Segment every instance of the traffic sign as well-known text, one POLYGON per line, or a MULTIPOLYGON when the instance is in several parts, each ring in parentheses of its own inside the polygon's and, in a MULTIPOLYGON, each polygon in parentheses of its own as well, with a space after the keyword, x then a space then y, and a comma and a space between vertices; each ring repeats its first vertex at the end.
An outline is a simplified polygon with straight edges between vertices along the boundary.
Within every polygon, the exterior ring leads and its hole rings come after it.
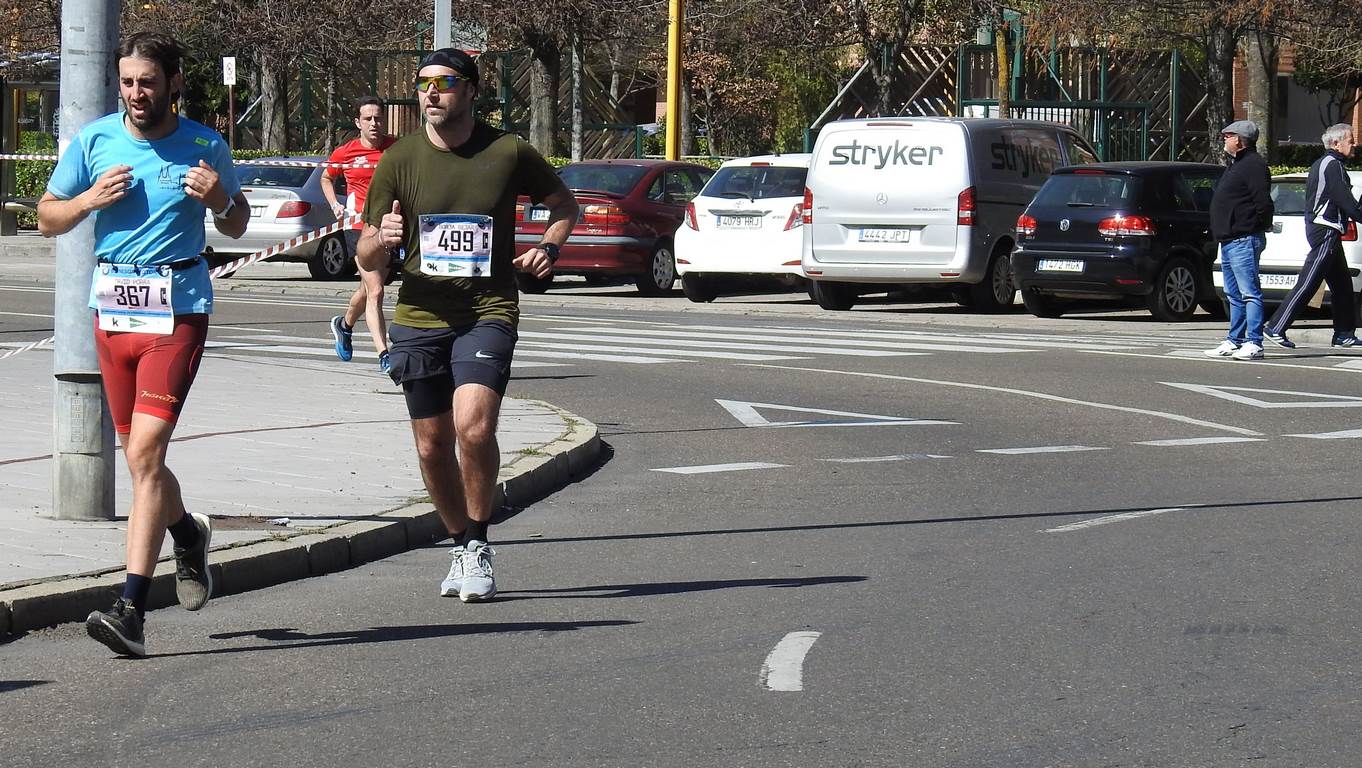
POLYGON ((235 57, 222 57, 223 75, 223 84, 229 86, 236 86, 236 61, 235 57))

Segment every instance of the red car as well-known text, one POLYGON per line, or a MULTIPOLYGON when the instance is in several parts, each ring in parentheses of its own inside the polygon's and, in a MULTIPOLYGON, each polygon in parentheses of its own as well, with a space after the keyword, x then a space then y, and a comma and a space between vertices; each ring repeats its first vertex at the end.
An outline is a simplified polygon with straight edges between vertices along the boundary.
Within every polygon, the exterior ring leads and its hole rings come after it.
MULTIPOLYGON (((715 171, 699 165, 675 161, 626 159, 585 161, 567 164, 558 173, 579 204, 579 218, 572 234, 563 247, 553 273, 585 275, 591 282, 614 276, 633 276, 640 294, 652 297, 670 292, 676 277, 673 236, 685 217, 687 203, 697 194, 715 171)), ((517 203, 516 256, 541 241, 549 215, 547 207, 533 205, 523 196, 517 203)), ((519 288, 529 294, 547 291, 553 277, 541 280, 517 272, 519 288)))

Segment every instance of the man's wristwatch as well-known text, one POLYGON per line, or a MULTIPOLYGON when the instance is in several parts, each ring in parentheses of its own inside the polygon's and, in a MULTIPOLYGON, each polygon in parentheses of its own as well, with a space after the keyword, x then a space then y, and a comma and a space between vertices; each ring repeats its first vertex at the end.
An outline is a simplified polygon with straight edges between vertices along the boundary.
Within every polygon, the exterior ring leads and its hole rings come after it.
POLYGON ((236 205, 233 198, 229 197, 227 206, 220 212, 214 212, 213 214, 215 219, 224 220, 228 218, 236 205))
POLYGON ((541 242, 533 247, 544 251, 548 256, 551 263, 556 263, 560 254, 560 248, 557 244, 549 242, 541 242))

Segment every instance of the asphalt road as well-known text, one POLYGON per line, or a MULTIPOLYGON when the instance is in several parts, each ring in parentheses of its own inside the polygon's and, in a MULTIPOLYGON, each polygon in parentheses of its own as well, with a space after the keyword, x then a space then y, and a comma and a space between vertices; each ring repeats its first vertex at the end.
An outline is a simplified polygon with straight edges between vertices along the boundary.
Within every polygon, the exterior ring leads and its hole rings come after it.
MULTIPOLYGON (((1362 749, 1356 568, 1362 353, 1303 348, 1255 364, 1205 359, 1224 327, 1210 318, 1182 326, 1153 323, 1139 312, 1096 312, 1045 322, 1019 312, 986 318, 949 306, 872 302, 849 313, 824 313, 797 293, 722 299, 714 305, 635 298, 626 287, 571 288, 527 299, 512 393, 556 403, 599 424, 610 455, 592 475, 494 527, 500 600, 471 606, 437 596, 448 556, 436 546, 326 577, 216 600, 200 614, 163 609, 148 617, 148 660, 115 660, 73 624, 0 645, 0 765, 130 765, 959 766, 1354 766, 1362 749)), ((333 294, 280 295, 263 279, 260 293, 220 292, 211 355, 271 355, 282 365, 332 365, 325 321, 344 301, 333 294)), ((42 338, 51 297, 40 285, 0 282, 0 342, 42 338)))

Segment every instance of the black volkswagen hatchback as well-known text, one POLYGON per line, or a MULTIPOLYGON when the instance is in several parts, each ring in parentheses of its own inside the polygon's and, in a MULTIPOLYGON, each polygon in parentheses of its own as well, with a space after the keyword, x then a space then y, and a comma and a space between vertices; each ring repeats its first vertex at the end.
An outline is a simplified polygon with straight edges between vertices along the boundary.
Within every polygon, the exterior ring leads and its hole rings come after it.
POLYGON ((1212 286, 1210 269, 1216 255, 1216 244, 1209 234, 1209 208, 1213 189, 1224 168, 1212 164, 1172 162, 1119 162, 1056 169, 1016 223, 1017 243, 1011 257, 1014 274, 1028 312, 1041 317, 1058 317, 1063 313, 1065 298, 1143 298, 1155 320, 1184 321, 1191 318, 1198 304, 1217 314, 1221 311, 1212 286))

